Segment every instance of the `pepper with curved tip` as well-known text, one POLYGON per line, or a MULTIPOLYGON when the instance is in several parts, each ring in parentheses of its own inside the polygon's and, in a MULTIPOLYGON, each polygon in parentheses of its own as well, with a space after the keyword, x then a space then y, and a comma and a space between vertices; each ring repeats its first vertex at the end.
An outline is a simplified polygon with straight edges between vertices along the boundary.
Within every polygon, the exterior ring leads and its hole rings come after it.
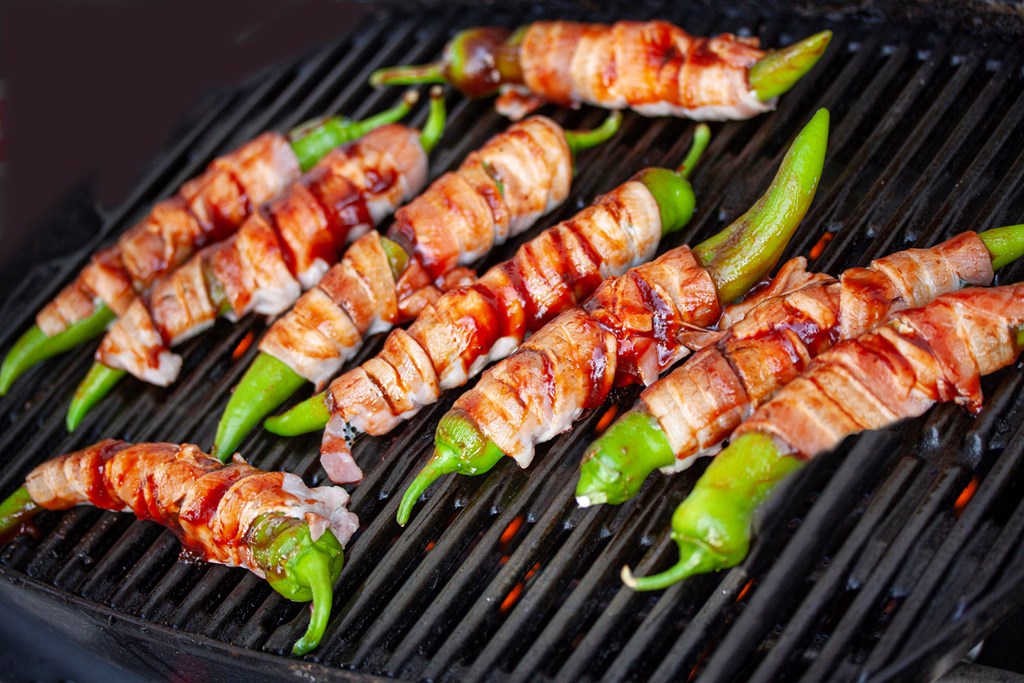
POLYGON ((271 587, 287 599, 298 602, 312 601, 312 612, 306 632, 292 647, 293 654, 303 655, 317 647, 324 633, 331 613, 333 598, 333 585, 340 575, 344 564, 344 553, 341 545, 329 528, 315 541, 311 535, 309 525, 302 520, 271 515, 267 515, 254 522, 251 544, 254 559, 263 570, 271 587))
POLYGON ((672 538, 679 546, 679 561, 659 574, 637 578, 625 567, 621 575, 626 586, 642 591, 662 589, 695 574, 732 567, 745 559, 750 545, 755 511, 781 481, 821 452, 834 448, 847 436, 924 414, 936 401, 963 401, 977 413, 981 408, 980 378, 1015 362, 1024 346, 1024 310, 1020 284, 1002 287, 965 289, 942 295, 927 305, 900 313, 895 320, 840 345, 814 362, 801 378, 786 385, 746 421, 728 447, 717 456, 672 516, 672 538), (952 356, 971 355, 971 362, 950 365, 952 356), (827 423, 828 416, 845 416, 827 423), (807 443, 795 444, 797 437, 807 443))
POLYGON ((74 324, 64 331, 48 338, 37 325, 33 325, 15 342, 0 368, 0 396, 6 395, 15 380, 33 366, 49 358, 69 350, 101 334, 117 316, 105 304, 99 304, 89 317, 74 324))
MULTIPOLYGON (((58 354, 63 353, 102 334, 117 317, 102 301, 89 317, 74 324, 64 331, 47 337, 37 325, 33 325, 16 341, 0 367, 0 397, 4 396, 18 377, 35 365, 58 354)), ((407 115, 419 96, 415 91, 408 91, 398 105, 362 120, 354 121, 338 116, 313 121, 298 127, 290 133, 290 144, 303 171, 308 170, 333 148, 352 141, 381 126, 399 121, 407 115)))
MULTIPOLYGON (((726 228, 694 248, 693 252, 713 280, 720 302, 728 302, 742 295, 770 272, 777 262, 813 200, 824 164, 829 124, 828 110, 820 109, 794 140, 768 190, 748 211, 726 228)), ((472 439, 463 435, 463 441, 474 446, 474 451, 454 452, 450 445, 438 450, 408 489, 399 512, 399 523, 404 525, 416 499, 437 477, 455 467, 478 474, 488 470, 497 460, 488 456, 489 466, 483 462, 484 455, 500 449, 483 435, 470 416, 453 413, 444 418, 450 420, 447 431, 473 435, 472 439)), ((633 429, 629 436, 637 440, 615 441, 615 446, 633 453, 643 444, 652 449, 655 457, 671 451, 663 435, 660 440, 651 425, 641 420, 629 420, 633 429)))
MULTIPOLYGON (((644 183, 655 197, 662 220, 662 233, 666 234, 680 229, 689 223, 694 212, 696 202, 693 190, 688 180, 710 141, 710 129, 705 123, 695 127, 693 141, 687 155, 676 171, 662 168, 648 168, 638 174, 637 179, 644 183)), ((264 428, 277 436, 290 437, 325 429, 330 418, 330 409, 327 404, 327 392, 321 392, 295 406, 283 414, 266 419, 264 428)))
MULTIPOLYGON (((221 424, 247 425, 245 429, 228 430, 224 428, 224 439, 219 438, 223 428, 218 427, 218 438, 213 452, 223 453, 236 447, 252 427, 284 403, 306 381, 293 370, 281 364, 280 371, 282 377, 286 375, 297 383, 296 388, 288 394, 264 399, 259 388, 260 379, 252 374, 252 367, 241 379, 221 419, 221 424)), ((280 436, 295 436, 325 428, 330 415, 324 412, 323 394, 319 394, 300 403, 284 414, 266 419, 265 426, 269 431, 280 436)), ((565 131, 566 142, 573 154, 600 145, 615 135, 621 124, 622 112, 612 112, 599 126, 591 130, 565 131)), ((389 241, 386 247, 396 280, 409 262, 410 256, 397 243, 389 241)), ((261 353, 259 357, 270 355, 261 353)))
POLYGON ((32 499, 26 487, 21 487, 12 494, 0 504, 0 540, 5 539, 8 535, 16 533, 21 525, 29 521, 40 509, 32 499))
MULTIPOLYGON (((373 129, 402 118, 419 97, 411 90, 396 107, 362 121, 346 122, 335 117, 317 125, 298 140, 310 142, 303 152, 314 164, 332 149, 361 137, 373 129), (358 135, 348 133, 357 130, 358 135)), ((97 361, 91 367, 88 374, 77 389, 66 418, 67 430, 72 433, 88 413, 127 373, 122 370, 114 370, 97 361)), ((260 365, 261 381, 270 382, 264 390, 262 383, 254 393, 261 394, 267 402, 277 400, 276 406, 281 404, 305 382, 280 361, 276 366, 260 354, 257 360, 262 360, 260 365)), ((431 90, 430 114, 420 136, 420 144, 428 155, 439 142, 444 128, 446 113, 442 88, 436 87, 431 90)), ((218 434, 224 433, 225 442, 217 441, 221 448, 214 447, 213 452, 224 461, 263 416, 259 414, 247 422, 243 414, 218 426, 218 434)), ((217 315, 224 315, 231 310, 226 300, 217 315)), ((393 249, 387 253, 391 262, 393 249)), ((303 170, 308 169, 303 161, 303 170)))
MULTIPOLYGON (((523 72, 518 53, 529 25, 512 32, 498 28, 472 28, 458 33, 446 44, 440 62, 418 65, 380 68, 372 74, 369 82, 374 87, 428 83, 447 83, 468 97, 486 97, 497 93, 502 85, 522 86, 523 72)), ((824 30, 785 47, 770 52, 750 67, 748 74, 749 85, 759 100, 765 102, 790 90, 819 60, 832 38, 832 31, 824 30)))
MULTIPOLYGON (((672 466, 676 458, 668 444, 668 438, 657 420, 642 408, 634 408, 627 412, 588 447, 582 460, 576 494, 579 504, 584 507, 599 504, 621 504, 635 496, 648 476, 657 469, 672 466)), ((992 260, 993 270, 998 270, 1024 256, 1024 224, 990 229, 977 235, 987 249, 992 260)))

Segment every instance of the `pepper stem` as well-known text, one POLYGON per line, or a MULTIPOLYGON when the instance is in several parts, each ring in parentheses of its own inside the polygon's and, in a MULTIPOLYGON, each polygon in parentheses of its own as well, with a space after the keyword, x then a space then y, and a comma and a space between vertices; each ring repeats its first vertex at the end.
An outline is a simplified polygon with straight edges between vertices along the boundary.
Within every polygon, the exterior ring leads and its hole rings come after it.
POLYGON ((32 518, 41 508, 34 502, 25 487, 21 487, 12 494, 0 504, 0 539, 16 531, 20 525, 32 518))
POLYGON ((829 112, 822 107, 812 118, 795 139, 783 160, 775 177, 764 195, 744 214, 727 228, 694 248, 695 255, 714 279, 721 303, 731 302, 749 290, 774 268, 807 211, 814 197, 824 164, 829 126, 829 112))
POLYGON ((125 370, 111 368, 96 361, 90 369, 87 375, 77 387, 66 416, 66 425, 68 432, 74 432, 94 406, 107 395, 120 380, 127 374, 125 370))
POLYGON ((260 352, 236 387, 220 420, 211 454, 224 462, 228 460, 248 433, 267 415, 282 404, 308 381, 283 362, 269 354, 260 352))
POLYGON ((669 569, 654 575, 642 577, 635 577, 628 566, 624 566, 621 571, 621 579, 626 586, 637 591, 650 591, 664 589, 691 576, 704 573, 722 566, 724 558, 710 550, 705 544, 689 538, 678 542, 679 548, 680 560, 669 569))
POLYGON ((410 518, 412 509, 419 498, 434 481, 446 474, 478 475, 490 471, 506 454, 480 431, 476 424, 457 412, 449 412, 440 421, 435 438, 435 452, 404 493, 396 517, 400 526, 404 526, 410 518))
POLYGON ((988 250, 992 258, 993 269, 997 270, 1024 256, 1024 224, 991 229, 983 232, 978 235, 988 250))
POLYGON ((390 67, 381 68, 372 73, 369 80, 371 86, 376 88, 397 85, 410 85, 431 83, 442 84, 447 82, 443 72, 445 66, 440 62, 427 64, 390 67))
POLYGON ((700 123, 695 127, 691 147, 683 161, 677 169, 678 175, 685 180, 688 180, 708 145, 710 140, 710 129, 708 125, 704 123, 700 123))
POLYGON ((612 111, 600 126, 591 130, 579 131, 565 131, 566 141, 573 155, 579 152, 599 145, 605 142, 617 133, 621 125, 622 115, 621 111, 612 111))
POLYGON ((428 154, 433 151, 443 135, 446 119, 446 111, 443 87, 435 86, 430 89, 430 111, 426 122, 421 131, 420 142, 424 152, 428 154))
POLYGON ((415 90, 405 92, 400 103, 393 107, 359 121, 354 121, 337 116, 312 121, 301 124, 290 132, 291 146, 298 159, 302 171, 307 171, 312 167, 334 148, 362 137, 375 128, 399 121, 407 115, 420 96, 415 90))
POLYGON ((295 406, 287 412, 266 419, 263 425, 266 430, 278 436, 287 437, 292 437, 325 429, 330 419, 330 411, 327 404, 327 392, 321 392, 295 406))
POLYGON ((308 587, 312 594, 311 616, 306 632, 293 646, 292 651, 294 655, 304 655, 318 646, 328 624, 333 602, 333 582, 330 562, 327 556, 318 552, 304 554, 296 563, 290 574, 293 580, 308 587))
POLYGON ((771 52, 751 67, 748 76, 750 86, 759 100, 763 102, 783 94, 789 90, 817 63, 829 44, 832 37, 832 31, 825 30, 788 46, 771 52))
POLYGON ((15 380, 33 366, 49 358, 69 350, 101 334, 117 316, 105 304, 99 303, 90 316, 71 325, 64 331, 52 336, 46 336, 38 326, 32 326, 16 341, 0 367, 0 397, 6 395, 15 380))

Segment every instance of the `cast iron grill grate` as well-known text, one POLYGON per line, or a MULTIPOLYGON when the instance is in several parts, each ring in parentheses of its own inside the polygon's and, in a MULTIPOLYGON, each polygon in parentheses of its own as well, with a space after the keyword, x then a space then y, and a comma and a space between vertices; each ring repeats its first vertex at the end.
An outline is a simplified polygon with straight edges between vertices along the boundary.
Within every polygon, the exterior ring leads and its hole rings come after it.
MULTIPOLYGON (((530 472, 506 462, 487 478, 449 478, 433 488, 404 532, 393 521, 400 494, 430 449, 434 426, 455 397, 450 396, 387 438, 361 440, 353 449, 368 478, 354 490, 352 505, 364 525, 350 545, 327 637, 301 672, 327 677, 363 673, 438 680, 641 679, 853 680, 864 677, 927 678, 952 663, 1024 599, 1024 492, 1020 474, 1024 452, 1024 373, 1019 365, 989 378, 985 413, 977 420, 948 405, 895 429, 853 439, 790 482, 763 517, 759 539, 744 565, 654 594, 635 594, 621 586, 617 571, 626 562, 645 573, 668 564, 674 547, 667 535, 668 516, 705 466, 673 478, 655 477, 629 505, 579 510, 572 497, 577 463, 602 411, 590 415, 571 432, 541 449, 530 472)), ((699 218, 663 248, 701 239, 742 212, 767 184, 790 139, 818 105, 830 108, 833 122, 827 167, 815 204, 786 255, 808 254, 825 232, 835 235, 811 266, 833 273, 901 248, 931 245, 959 231, 1024 221, 1024 49, 923 24, 898 26, 876 20, 768 14, 749 6, 725 12, 692 5, 663 10, 643 4, 628 16, 670 18, 694 33, 749 32, 776 46, 828 26, 837 36, 821 64, 771 114, 746 122, 715 125, 712 143, 695 178, 699 218)), ((38 532, 0 550, 0 573, 33 599, 58 596, 86 615, 149 627, 154 660, 166 647, 243 657, 253 650, 282 655, 305 627, 306 613, 245 571, 177 561, 179 546, 171 534, 130 517, 84 508, 39 517, 38 532)), ((160 158, 124 204, 109 214, 95 245, 35 272, 3 307, 5 350, 44 302, 72 277, 97 244, 108 241, 212 158, 268 127, 284 129, 323 111, 362 116, 397 101, 399 90, 372 92, 365 79, 379 65, 431 60, 455 29, 484 22, 516 25, 548 10, 464 9, 411 16, 380 10, 349 40, 333 44, 211 99, 186 135, 160 158)), ((42 459, 111 436, 134 440, 189 440, 209 447, 226 396, 254 355, 254 346, 233 361, 235 348, 266 325, 250 320, 234 327, 224 324, 185 345, 183 379, 168 391, 126 382, 70 437, 62 424, 68 382, 86 373, 92 349, 66 355, 34 370, 0 404, 1 493, 7 494, 42 459)), ((508 257, 519 243, 650 164, 675 165, 688 146, 691 123, 628 116, 617 139, 581 156, 574 195, 553 217, 488 259, 486 266, 508 257)), ((451 96, 449 130, 430 167, 437 176, 506 124, 484 103, 451 96)), ((287 469, 319 483, 318 436, 284 442, 260 433, 242 451, 258 467, 287 469)), ((595 125, 605 114, 589 109, 551 114, 568 127, 595 125)), ((299 676, 292 659, 258 660, 263 671, 299 676)), ((1020 264, 1000 273, 1002 283, 1024 278, 1020 264)), ((638 392, 619 391, 613 402, 627 406, 638 392)), ((585 12, 589 21, 625 17, 585 12)), ((379 349, 378 338, 355 361, 379 349)))

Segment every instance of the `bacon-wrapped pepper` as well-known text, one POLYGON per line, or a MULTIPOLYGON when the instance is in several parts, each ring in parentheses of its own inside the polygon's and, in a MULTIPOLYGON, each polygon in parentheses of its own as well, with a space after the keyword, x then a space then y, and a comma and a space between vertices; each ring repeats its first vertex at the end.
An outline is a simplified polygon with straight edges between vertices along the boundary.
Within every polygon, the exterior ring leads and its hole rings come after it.
MULTIPOLYGON (((490 470, 504 456, 510 456, 524 469, 532 462, 535 446, 568 429, 584 410, 600 406, 614 386, 641 382, 648 384, 679 359, 717 338, 708 328, 720 319, 723 304, 746 292, 773 269, 813 199, 824 162, 828 128, 828 113, 822 109, 796 138, 767 194, 729 228, 691 251, 684 246, 670 251, 655 261, 632 269, 625 276, 605 281, 582 306, 564 312, 527 341, 515 354, 487 371, 475 387, 461 396, 437 426, 434 454, 406 491, 398 512, 398 522, 404 526, 417 499, 434 480, 447 473, 480 474, 490 470)), ((729 315, 734 318, 757 305, 758 301, 806 282, 802 269, 791 269, 729 315)))
POLYGON ((445 46, 440 63, 380 69, 371 76, 371 85, 385 85, 446 82, 470 97, 482 97, 505 89, 498 101, 499 113, 518 119, 546 101, 576 107, 580 102, 613 109, 631 108, 644 115, 684 117, 699 120, 745 119, 772 109, 776 98, 787 91, 816 64, 831 39, 831 31, 824 31, 773 53, 762 52, 757 38, 742 38, 728 33, 709 38, 692 36, 666 21, 623 21, 610 25, 557 21, 538 21, 512 32, 499 28, 473 28, 459 33, 445 46))
POLYGON ((691 575, 734 566, 745 557, 750 544, 753 513, 785 475, 802 466, 809 459, 836 447, 846 436, 924 414, 934 403, 954 401, 978 414, 982 408, 981 377, 1014 363, 1024 345, 1024 284, 985 289, 973 288, 942 295, 926 306, 901 312, 889 323, 838 345, 814 359, 806 373, 786 385, 738 428, 730 445, 715 458, 688 498, 674 511, 671 534, 679 547, 680 561, 666 572, 642 578, 634 577, 626 566, 622 573, 623 582, 637 590, 654 590, 667 587, 691 575))
POLYGON ((232 237, 209 246, 158 282, 148 295, 135 298, 104 338, 97 352, 96 362, 76 393, 67 416, 68 430, 74 430, 87 413, 126 373, 153 384, 167 386, 176 380, 182 360, 169 349, 209 328, 221 314, 235 321, 252 312, 271 316, 280 314, 298 298, 302 290, 314 286, 338 257, 351 237, 370 230, 426 185, 429 153, 441 137, 445 114, 441 88, 432 93, 430 120, 422 132, 397 123, 377 128, 357 141, 334 149, 276 199, 252 214, 232 237))
POLYGON ((363 252, 350 251, 292 310, 273 325, 260 344, 260 353, 237 387, 218 426, 214 453, 226 458, 252 428, 308 381, 320 386, 337 374, 343 363, 358 351, 365 336, 386 330, 413 317, 444 290, 471 280, 472 274, 465 268, 493 248, 530 227, 538 218, 562 203, 570 193, 574 152, 602 143, 617 131, 621 118, 616 112, 598 129, 582 132, 566 131, 546 117, 535 117, 519 123, 491 139, 480 150, 469 155, 457 170, 441 176, 423 195, 399 211, 385 241, 375 234, 367 236, 363 252), (391 247, 385 256, 382 244, 391 247))
POLYGON ((335 116, 310 122, 292 131, 287 137, 269 131, 227 155, 214 160, 203 174, 185 183, 176 195, 158 203, 144 219, 122 235, 116 244, 95 254, 79 276, 39 313, 35 324, 16 341, 0 368, 0 396, 5 395, 16 378, 39 362, 75 347, 101 334, 118 316, 123 315, 137 294, 147 291, 157 279, 183 263, 203 245, 226 238, 237 230, 256 208, 274 197, 333 148, 361 137, 373 129, 403 119, 417 98, 416 92, 408 92, 399 105, 359 122, 335 116))
POLYGON ((374 434, 385 433, 439 398, 441 391, 462 385, 491 361, 504 357, 547 321, 592 293, 604 277, 621 274, 628 268, 653 256, 663 235, 681 229, 692 217, 695 199, 687 178, 706 145, 711 132, 703 125, 695 131, 694 144, 680 171, 649 167, 572 218, 545 231, 521 247, 513 258, 492 268, 474 284, 451 291, 426 308, 408 330, 396 330, 388 337, 380 354, 334 381, 328 391, 267 422, 269 431, 286 435, 327 427, 320 457, 329 475, 337 482, 359 481, 363 474, 351 457, 347 442, 350 428, 374 434))
POLYGON ((764 303, 748 317, 732 326, 722 340, 692 356, 679 368, 643 391, 637 407, 625 414, 585 451, 576 496, 581 506, 609 502, 617 505, 634 496, 652 470, 681 471, 702 455, 714 455, 721 443, 752 409, 805 370, 810 360, 840 340, 856 337, 881 323, 900 310, 925 305, 936 297, 968 285, 989 285, 993 276, 993 259, 1024 254, 1024 225, 993 229, 979 235, 969 231, 933 248, 906 250, 877 260, 867 268, 851 268, 838 279, 829 278, 764 303), (1017 249, 1007 248, 1016 239, 1017 249))
POLYGON ((163 443, 131 444, 110 438, 87 448, 47 461, 30 472, 23 486, 0 505, 0 538, 15 531, 41 509, 60 510, 87 503, 106 510, 132 512, 140 519, 154 521, 171 530, 190 554, 209 562, 250 569, 290 601, 313 601, 311 622, 304 636, 293 646, 293 653, 302 654, 316 647, 326 627, 332 604, 333 585, 343 568, 343 547, 358 528, 359 519, 345 508, 349 497, 343 489, 331 486, 308 488, 296 474, 262 471, 247 464, 239 457, 226 466, 194 446, 163 443))

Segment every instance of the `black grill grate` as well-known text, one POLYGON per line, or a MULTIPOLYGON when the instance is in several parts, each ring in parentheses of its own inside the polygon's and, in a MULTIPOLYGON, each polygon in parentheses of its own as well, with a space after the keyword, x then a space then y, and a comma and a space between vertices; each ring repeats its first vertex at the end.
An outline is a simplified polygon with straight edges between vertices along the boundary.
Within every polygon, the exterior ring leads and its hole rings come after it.
MULTIPOLYGON (((393 521, 399 495, 431 448, 432 432, 452 395, 389 437, 359 441, 354 453, 368 475, 352 497, 364 527, 351 544, 324 645, 309 658, 335 669, 246 654, 246 650, 283 654, 305 627, 306 613, 245 571, 177 562, 178 544, 170 533, 132 518, 85 508, 39 517, 39 534, 0 549, 0 574, 23 587, 4 594, 30 601, 58 598, 146 645, 141 656, 153 671, 176 671, 171 650, 234 658, 282 675, 343 676, 342 669, 414 679, 651 679, 850 680, 862 677, 928 678, 951 664, 1024 599, 1022 591, 1024 375, 1019 365, 988 380, 986 412, 976 420, 947 405, 896 429, 854 439, 798 476, 767 510, 752 557, 730 572, 697 578, 653 596, 623 589, 617 571, 626 562, 645 573, 668 563, 674 548, 666 532, 670 512, 691 488, 703 465, 675 478, 655 477, 629 505, 579 510, 573 500, 576 466, 601 412, 540 451, 530 472, 505 462, 488 478, 449 478, 433 488, 404 532, 393 521)), ((695 178, 700 218, 665 248, 708 235, 743 211, 766 185, 793 134, 819 105, 830 108, 833 122, 827 168, 813 209, 789 251, 805 255, 826 231, 836 234, 812 266, 833 273, 903 247, 931 245, 959 231, 1024 220, 1024 50, 923 24, 895 25, 876 19, 771 14, 747 5, 725 11, 683 5, 666 11, 645 5, 587 20, 660 16, 700 34, 724 29, 756 33, 769 45, 786 43, 827 25, 837 36, 821 64, 767 117, 715 126, 712 144, 695 178)), ((95 245, 39 270, 9 297, 4 309, 4 350, 101 242, 108 241, 212 158, 268 127, 284 129, 326 110, 361 116, 396 102, 399 91, 370 91, 365 78, 378 65, 433 59, 456 28, 481 23, 516 25, 542 11, 461 9, 413 16, 380 10, 353 36, 212 98, 181 141, 161 157, 122 206, 111 212, 95 245)), ((70 437, 62 426, 68 383, 86 373, 91 349, 55 359, 18 383, 0 405, 1 492, 8 493, 38 461, 111 435, 133 440, 191 440, 208 447, 227 395, 256 352, 252 347, 235 362, 231 353, 246 336, 263 332, 263 322, 249 321, 234 327, 224 324, 185 345, 182 381, 167 391, 126 382, 70 437)), ((570 214, 647 164, 676 164, 687 147, 690 123, 630 116, 614 142, 581 156, 573 197, 543 227, 570 214)), ((450 96, 450 125, 431 167, 435 177, 505 125, 487 103, 450 96)), ((282 442, 262 433, 242 446, 249 460, 260 467, 288 469, 318 483, 317 437, 282 442)), ((587 110, 552 114, 568 127, 595 125, 605 114, 587 110)), ((1019 264, 999 275, 1004 283, 1022 278, 1019 264)), ((522 238, 488 259, 488 264, 508 257, 522 238)), ((634 390, 616 395, 619 405, 633 401, 634 390)), ((356 361, 379 349, 379 338, 356 361)))

